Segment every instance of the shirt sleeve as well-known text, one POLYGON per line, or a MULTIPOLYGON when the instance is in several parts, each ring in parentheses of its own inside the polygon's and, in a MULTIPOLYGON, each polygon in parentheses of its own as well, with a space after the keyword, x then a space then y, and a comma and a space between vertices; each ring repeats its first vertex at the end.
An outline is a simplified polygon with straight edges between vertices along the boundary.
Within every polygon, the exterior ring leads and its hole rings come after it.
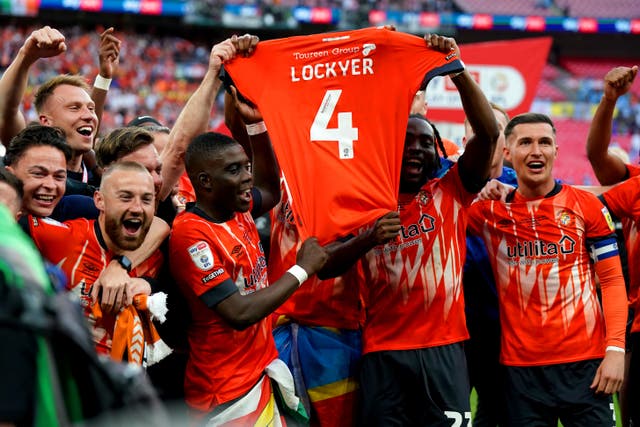
POLYGON ((481 233, 482 225, 484 221, 483 210, 483 206, 484 202, 475 202, 469 207, 468 212, 468 218, 467 233, 473 235, 479 236, 481 233))
POLYGON ((640 176, 636 176, 616 185, 602 194, 602 198, 612 214, 618 218, 629 218, 636 221, 640 218, 640 176))
POLYGON ((73 229, 68 225, 49 218, 37 218, 29 215, 29 233, 41 254, 49 262, 56 264, 64 258, 67 252, 61 248, 61 242, 69 241, 73 234, 73 229))
POLYGON ((625 349, 625 336, 626 322, 628 313, 626 289, 612 220, 607 208, 598 201, 594 195, 590 194, 585 196, 596 200, 581 204, 591 211, 586 214, 587 222, 587 242, 594 263, 595 270, 599 280, 602 294, 602 301, 605 323, 606 335, 605 340, 607 346, 616 346, 625 349))
POLYGON ((619 257, 616 255, 596 262, 595 269, 600 282, 606 333, 605 341, 607 346, 613 346, 625 348, 625 335, 627 315, 628 315, 626 290, 619 257))
POLYGON ((211 236, 198 228, 194 221, 181 224, 179 228, 173 230, 170 243, 170 259, 171 267, 174 277, 178 277, 193 293, 210 307, 215 305, 238 290, 224 264, 224 251, 220 248, 215 236, 211 236))

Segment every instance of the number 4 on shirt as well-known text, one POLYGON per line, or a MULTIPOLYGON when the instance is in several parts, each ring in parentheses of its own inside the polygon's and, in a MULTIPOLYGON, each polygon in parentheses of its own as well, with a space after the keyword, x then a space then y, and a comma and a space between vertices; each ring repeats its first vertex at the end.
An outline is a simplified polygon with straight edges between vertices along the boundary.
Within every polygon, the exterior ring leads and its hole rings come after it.
POLYGON ((342 92, 339 88, 335 90, 327 90, 310 128, 310 137, 311 141, 338 141, 340 159, 350 159, 354 158, 353 142, 358 140, 358 128, 352 127, 352 112, 337 112, 338 128, 328 128, 329 121, 333 115, 337 104, 342 92))

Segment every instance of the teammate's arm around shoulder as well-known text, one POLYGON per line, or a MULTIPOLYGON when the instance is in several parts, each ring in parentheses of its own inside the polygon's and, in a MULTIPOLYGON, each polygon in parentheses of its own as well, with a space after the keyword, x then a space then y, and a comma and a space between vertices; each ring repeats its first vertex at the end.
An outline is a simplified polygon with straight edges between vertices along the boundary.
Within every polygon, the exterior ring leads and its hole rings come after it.
MULTIPOLYGON (((106 312, 117 313, 126 302, 125 297, 125 291, 128 286, 131 286, 132 280, 128 273, 119 262, 112 260, 99 275, 92 288, 92 297, 95 301, 100 298, 101 309, 106 312)), ((170 227, 165 221, 158 217, 154 217, 148 232, 143 242, 140 247, 132 251, 125 251, 123 254, 131 261, 131 269, 135 268, 141 264, 158 250, 170 232, 170 227)))
POLYGON ((312 237, 304 241, 297 254, 296 263, 277 280, 268 287, 259 290, 253 293, 245 295, 235 292, 225 299, 217 304, 215 309, 221 317, 225 319, 233 328, 240 330, 247 328, 269 315, 278 307, 311 276, 317 273, 326 263, 328 256, 326 249, 318 244, 317 239, 312 237))
POLYGON ((501 182, 497 179, 494 178, 487 182, 486 184, 478 194, 476 200, 476 201, 487 200, 494 200, 505 201, 508 195, 515 187, 501 182))
MULTIPOLYGON (((482 91, 469 72, 465 69, 451 77, 460 95, 464 111, 474 132, 474 136, 470 138, 465 147, 465 151, 458 161, 461 180, 468 191, 475 193, 481 190, 489 177, 492 157, 500 131, 491 106, 482 91)), ((424 36, 428 46, 433 49, 444 52, 454 52, 461 56, 455 39, 434 34, 424 36)))

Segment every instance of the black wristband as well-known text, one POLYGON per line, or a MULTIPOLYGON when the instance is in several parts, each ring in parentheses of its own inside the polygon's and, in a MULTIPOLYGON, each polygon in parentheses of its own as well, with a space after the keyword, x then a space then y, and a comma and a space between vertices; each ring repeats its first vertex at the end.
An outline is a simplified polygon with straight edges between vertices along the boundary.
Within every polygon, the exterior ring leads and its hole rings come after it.
POLYGON ((116 255, 111 259, 116 261, 128 272, 126 273, 130 273, 132 268, 132 263, 130 259, 124 255, 116 255))

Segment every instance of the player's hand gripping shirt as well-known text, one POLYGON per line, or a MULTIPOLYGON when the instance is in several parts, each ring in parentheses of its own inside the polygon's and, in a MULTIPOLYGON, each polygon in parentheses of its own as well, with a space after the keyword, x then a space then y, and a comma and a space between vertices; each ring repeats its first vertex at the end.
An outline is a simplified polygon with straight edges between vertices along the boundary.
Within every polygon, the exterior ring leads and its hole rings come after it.
MULTIPOLYGON (((347 275, 325 280, 319 280, 315 275, 310 278, 273 313, 276 317, 284 316, 302 324, 356 330, 362 325, 364 312, 362 307, 360 289, 356 279, 350 281, 347 275)), ((281 200, 270 213, 271 219, 271 240, 268 266, 269 278, 271 282, 279 279, 292 265, 296 264, 296 256, 302 242, 300 238, 290 206, 288 193, 283 179, 281 179, 281 200)))
POLYGON ((292 207, 302 240, 314 235, 324 244, 346 235, 382 216, 396 206, 404 139, 411 103, 418 88, 424 88, 432 77, 463 69, 456 55, 437 52, 427 48, 424 39, 399 32, 372 28, 361 30, 302 36, 260 42, 251 57, 235 59, 224 67, 241 93, 259 107, 266 123, 277 156, 291 190, 292 207))
POLYGON ((427 182, 416 195, 407 199, 402 194, 398 207, 402 226, 399 237, 384 245, 377 246, 366 254, 362 261, 366 316, 363 338, 363 353, 386 350, 402 350, 423 348, 459 342, 468 338, 464 310, 464 302, 461 279, 465 253, 467 210, 475 195, 466 191, 460 181, 457 163, 444 177, 427 182))
POLYGON ((634 317, 631 332, 640 332, 640 301, 638 297, 640 286, 640 248, 640 167, 633 165, 627 165, 632 178, 619 184, 601 195, 613 215, 621 219, 628 257, 629 287, 628 299, 630 307, 634 308, 634 317))
POLYGON ((469 231, 483 237, 488 250, 498 290, 500 315, 502 329, 501 360, 505 365, 520 366, 547 365, 599 358, 604 355, 605 344, 624 348, 624 337, 626 317, 626 297, 612 221, 607 210, 593 194, 571 187, 557 184, 555 190, 545 197, 529 200, 522 198, 517 191, 511 194, 507 203, 496 201, 484 201, 474 204, 469 214, 469 231), (595 267, 601 282, 607 330, 607 337, 605 342, 605 328, 602 310, 596 294, 594 268, 589 253, 595 258, 595 267))
POLYGON ((249 391, 262 376, 266 366, 277 357, 270 319, 266 318, 241 331, 233 328, 212 308, 204 301, 220 301, 237 291, 243 294, 248 294, 268 286, 266 262, 256 227, 250 213, 236 213, 232 220, 222 223, 213 223, 200 209, 192 208, 177 216, 173 224, 169 245, 171 270, 186 298, 191 311, 192 321, 189 327, 188 335, 190 350, 185 379, 185 397, 189 405, 202 411, 209 411, 214 407, 238 397, 249 391), (231 280, 235 285, 235 289, 228 289, 224 284, 231 280))
MULTIPOLYGON (((103 313, 102 319, 97 322, 92 311, 92 301, 91 292, 95 282, 111 260, 114 254, 108 250, 97 221, 95 220, 77 219, 61 223, 48 218, 40 218, 29 216, 29 232, 35 243, 45 259, 59 266, 67 277, 67 288, 80 299, 81 306, 92 327, 93 338, 98 352, 108 354, 111 349, 112 336, 115 318, 107 313, 103 313)), ((156 276, 163 262, 162 252, 158 250, 129 273, 131 277, 156 276)))

